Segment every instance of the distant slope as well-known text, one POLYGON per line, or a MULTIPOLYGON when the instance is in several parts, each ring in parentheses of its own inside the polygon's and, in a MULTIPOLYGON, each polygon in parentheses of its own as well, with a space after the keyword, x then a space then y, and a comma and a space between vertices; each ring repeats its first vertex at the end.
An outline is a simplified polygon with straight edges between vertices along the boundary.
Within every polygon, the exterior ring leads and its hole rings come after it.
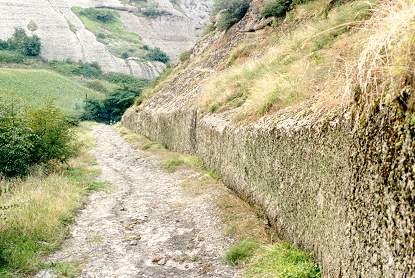
POLYGON ((86 29, 81 20, 70 9, 76 6, 84 8, 88 7, 109 8, 117 11, 120 15, 123 23, 128 31, 138 33, 143 39, 144 43, 154 47, 159 47, 164 51, 169 54, 172 60, 176 61, 179 54, 193 45, 203 25, 207 19, 211 0, 194 0, 178 1, 176 6, 169 1, 154 1, 161 14, 153 17, 144 16, 137 7, 129 5, 125 6, 118 0, 105 1, 91 0, 41 0, 29 2, 25 0, 0 0, 0 39, 9 38, 15 27, 21 27, 40 36, 44 47, 42 53, 42 57, 49 60, 61 60, 69 58, 75 61, 92 62, 98 62, 105 71, 112 71, 130 74, 147 79, 154 79, 164 68, 163 63, 131 58, 123 59, 111 52, 107 45, 100 42, 93 33, 86 29))
POLYGON ((0 68, 0 97, 18 97, 34 105, 43 103, 49 99, 53 99, 58 106, 68 113, 77 113, 82 111, 83 100, 87 97, 101 97, 104 95, 85 87, 70 79, 59 74, 46 70, 18 69, 10 69, 0 68))

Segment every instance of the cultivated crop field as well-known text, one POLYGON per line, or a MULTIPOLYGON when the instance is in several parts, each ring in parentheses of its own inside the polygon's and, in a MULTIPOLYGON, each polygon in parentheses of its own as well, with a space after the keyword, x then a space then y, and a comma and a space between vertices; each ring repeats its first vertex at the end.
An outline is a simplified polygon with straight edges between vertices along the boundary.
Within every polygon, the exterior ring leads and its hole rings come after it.
POLYGON ((77 82, 59 74, 47 70, 39 69, 18 69, 0 68, 0 97, 18 97, 31 104, 37 105, 44 102, 49 99, 52 99, 58 107, 62 108, 65 112, 78 114, 83 108, 83 101, 86 97, 91 98, 99 98, 105 95, 81 85, 77 82))

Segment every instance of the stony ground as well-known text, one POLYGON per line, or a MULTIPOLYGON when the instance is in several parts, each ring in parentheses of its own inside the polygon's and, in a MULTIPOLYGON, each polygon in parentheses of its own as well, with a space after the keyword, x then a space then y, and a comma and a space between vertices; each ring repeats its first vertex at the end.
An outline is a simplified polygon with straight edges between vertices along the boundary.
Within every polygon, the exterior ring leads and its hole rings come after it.
MULTIPOLYGON (((237 277, 237 271, 223 263, 223 255, 230 242, 223 234, 223 226, 218 210, 212 201, 212 193, 195 195, 187 192, 180 184, 185 177, 184 173, 169 173, 161 167, 157 158, 133 149, 111 126, 97 126, 94 131, 97 139, 95 154, 97 162, 102 169, 101 179, 111 184, 110 191, 93 193, 89 198, 89 202, 77 217, 72 233, 72 237, 65 242, 61 250, 47 260, 54 262, 79 262, 82 270, 81 277, 237 277)), ((53 273, 44 270, 36 277, 54 277, 53 273)))

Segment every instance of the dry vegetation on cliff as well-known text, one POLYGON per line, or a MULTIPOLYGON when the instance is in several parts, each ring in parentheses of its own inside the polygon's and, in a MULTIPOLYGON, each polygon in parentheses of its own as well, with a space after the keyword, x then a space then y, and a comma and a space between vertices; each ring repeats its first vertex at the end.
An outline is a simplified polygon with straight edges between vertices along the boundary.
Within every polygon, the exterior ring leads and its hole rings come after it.
MULTIPOLYGON (((356 59, 366 39, 360 30, 366 20, 373 11, 376 1, 355 1, 335 7, 327 14, 323 12, 327 1, 310 1, 305 4, 297 6, 282 20, 274 21, 274 32, 266 45, 266 49, 258 51, 252 48, 252 58, 236 63, 224 71, 208 80, 199 101, 199 106, 206 111, 219 112, 239 107, 236 117, 241 118, 254 115, 263 115, 273 110, 278 110, 283 108, 311 98, 315 99, 313 109, 318 111, 322 107, 332 107, 348 100, 344 93, 344 85, 348 78, 346 71, 351 61, 356 59)), ((238 47, 231 55, 231 61, 237 60, 236 56, 241 55, 238 47)), ((243 56, 247 56, 246 51, 242 51, 243 56)))

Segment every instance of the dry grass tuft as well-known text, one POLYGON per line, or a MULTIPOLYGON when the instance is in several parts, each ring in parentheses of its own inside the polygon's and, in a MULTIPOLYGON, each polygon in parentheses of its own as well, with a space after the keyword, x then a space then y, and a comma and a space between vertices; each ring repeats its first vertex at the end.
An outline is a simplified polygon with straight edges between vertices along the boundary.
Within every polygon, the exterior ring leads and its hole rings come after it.
POLYGON ((404 81, 401 79, 414 74, 414 69, 415 21, 415 3, 410 0, 390 0, 378 7, 372 19, 368 21, 364 29, 369 38, 366 43, 356 67, 357 71, 356 81, 359 89, 358 91, 368 105, 381 96, 385 96, 387 100, 392 98, 394 94, 399 92, 404 81))

